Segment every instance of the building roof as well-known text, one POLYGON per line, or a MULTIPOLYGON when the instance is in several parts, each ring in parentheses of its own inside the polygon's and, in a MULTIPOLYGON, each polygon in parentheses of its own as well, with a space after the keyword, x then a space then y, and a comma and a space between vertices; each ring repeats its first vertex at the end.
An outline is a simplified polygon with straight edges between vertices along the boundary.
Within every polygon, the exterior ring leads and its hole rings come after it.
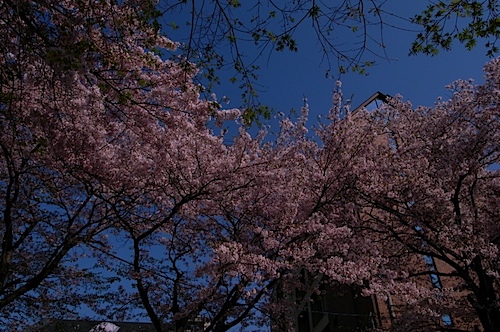
POLYGON ((366 108, 371 104, 375 102, 374 106, 378 107, 381 105, 377 102, 387 103, 387 99, 389 96, 378 91, 375 93, 358 106, 352 111, 353 113, 361 109, 366 108))

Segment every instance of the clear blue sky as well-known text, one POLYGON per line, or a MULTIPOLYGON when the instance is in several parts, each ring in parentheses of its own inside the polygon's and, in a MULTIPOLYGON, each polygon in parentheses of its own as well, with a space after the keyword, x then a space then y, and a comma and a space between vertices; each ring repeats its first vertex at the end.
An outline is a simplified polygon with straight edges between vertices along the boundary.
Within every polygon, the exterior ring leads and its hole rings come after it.
MULTIPOLYGON (((385 28, 384 34, 387 56, 393 60, 378 59, 376 65, 369 69, 369 75, 365 76, 354 73, 344 74, 341 78, 345 99, 353 96, 352 105, 357 106, 376 91, 391 95, 401 94, 405 100, 410 100, 415 105, 432 105, 438 96, 445 98, 450 95, 444 87, 455 80, 474 78, 479 84, 483 78, 482 68, 489 59, 486 55, 485 42, 480 41, 474 50, 468 51, 459 43, 455 41, 452 51, 439 53, 435 58, 424 55, 408 56, 410 45, 417 33, 385 28)), ((327 114, 331 103, 332 92, 335 87, 336 79, 325 78, 326 63, 322 63, 322 55, 317 45, 314 33, 306 23, 296 37, 299 49, 297 53, 289 52, 273 52, 270 57, 266 55, 261 58, 259 64, 261 68, 259 82, 262 86, 260 94, 260 101, 278 111, 288 112, 291 108, 298 109, 302 106, 303 96, 307 97, 312 119, 321 114, 327 114)), ((387 0, 383 8, 408 18, 424 9, 428 1, 413 1, 387 0)), ((239 97, 241 93, 235 84, 223 79, 221 85, 216 88, 217 97, 227 96, 233 101, 227 107, 239 106, 239 97)), ((398 19, 389 19, 389 23, 412 29, 412 27, 398 19)), ((348 43, 353 37, 352 33, 344 36, 338 36, 336 40, 348 43)), ((255 50, 250 43, 248 48, 243 51, 251 59, 255 50)), ((181 27, 177 33, 183 34, 187 29, 181 27)), ((375 59, 367 54, 366 61, 375 59)), ((165 18, 165 22, 171 22, 170 18, 165 18)), ((179 17, 172 18, 181 21, 179 17)))

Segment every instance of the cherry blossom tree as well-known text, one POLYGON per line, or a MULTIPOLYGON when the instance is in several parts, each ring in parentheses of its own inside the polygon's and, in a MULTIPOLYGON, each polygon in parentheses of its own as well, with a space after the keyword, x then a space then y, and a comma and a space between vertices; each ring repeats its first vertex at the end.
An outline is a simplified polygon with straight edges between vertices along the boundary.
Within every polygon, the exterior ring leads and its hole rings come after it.
POLYGON ((121 187, 107 200, 118 216, 124 244, 128 251, 101 249, 103 261, 115 261, 114 267, 120 275, 131 280, 136 289, 121 290, 125 302, 143 306, 158 331, 166 328, 185 329, 201 318, 207 331, 226 331, 237 326, 261 326, 291 309, 294 303, 284 299, 275 302, 274 295, 279 282, 281 291, 293 292, 298 287, 303 287, 300 270, 328 275, 331 281, 362 284, 376 271, 379 264, 377 258, 359 259, 365 248, 363 239, 351 246, 352 239, 356 237, 346 225, 356 217, 354 205, 344 204, 353 193, 355 179, 350 170, 361 161, 364 149, 371 149, 372 137, 361 130, 356 134, 350 131, 356 122, 341 121, 338 107, 332 112, 330 129, 337 132, 322 148, 308 138, 306 126, 307 108, 303 108, 303 115, 295 123, 284 117, 281 121, 281 132, 273 143, 266 141, 264 132, 253 139, 242 127, 233 144, 225 145, 220 137, 211 137, 210 132, 183 126, 166 124, 158 129, 168 130, 169 135, 154 134, 139 144, 142 148, 148 143, 147 166, 128 157, 126 163, 141 166, 141 172, 128 173, 126 178, 138 176, 130 187, 121 187), (151 174, 151 179, 144 182, 144 174, 151 174), (352 149, 342 148, 348 141, 352 149))
MULTIPOLYGON (((192 82, 197 70, 189 63, 164 60, 156 54, 155 47, 170 51, 176 44, 163 37, 148 22, 151 2, 93 2, 88 5, 74 1, 6 2, 2 5, 0 29, 7 39, 2 45, 1 76, 1 209, 0 309, 3 326, 18 329, 44 315, 68 318, 82 303, 102 316, 126 318, 141 306, 159 331, 171 325, 178 329, 185 328, 200 316, 208 320, 207 330, 225 331, 237 325, 261 324, 276 304, 271 302, 273 286, 286 277, 291 284, 300 268, 328 270, 332 278, 360 283, 363 278, 352 272, 350 258, 340 259, 334 266, 329 259, 345 255, 350 232, 340 220, 329 215, 353 216, 340 199, 349 196, 350 179, 344 167, 331 168, 317 144, 306 138, 305 115, 296 123, 282 118, 282 132, 275 144, 267 143, 263 135, 252 138, 242 126, 232 145, 224 144, 224 137, 206 124, 242 117, 239 110, 220 110, 216 100, 208 101, 199 99, 200 87, 192 82), (315 254, 327 239, 317 237, 324 230, 328 230, 330 245, 324 254, 315 254), (114 288, 112 280, 132 280, 135 289, 114 288), (328 185, 316 187, 317 170, 323 171, 328 185), (130 256, 123 256, 119 249, 119 240, 128 241, 130 256), (95 267, 84 266, 86 256, 95 267)), ((332 145, 332 154, 341 153, 337 143, 332 145)))
POLYGON ((171 52, 177 44, 158 34, 152 1, 4 1, 0 6, 0 31, 5 38, 0 59, 0 209, 0 326, 18 331, 41 316, 73 317, 81 304, 109 319, 126 319, 147 316, 158 331, 173 328, 179 331, 199 323, 208 331, 226 331, 238 326, 286 323, 285 317, 295 311, 296 299, 275 293, 288 294, 310 286, 303 278, 304 271, 332 283, 354 284, 368 293, 396 294, 419 302, 418 310, 465 320, 475 314, 486 331, 498 330, 498 141, 498 100, 499 60, 487 66, 487 84, 476 88, 464 81, 452 86, 456 91, 452 100, 416 110, 396 99, 390 106, 373 113, 350 113, 336 93, 332 111, 315 133, 307 130, 307 106, 295 121, 278 114, 281 130, 275 137, 263 131, 252 137, 239 110, 222 110, 216 99, 200 99, 201 87, 193 82, 198 69, 187 61, 164 60, 157 52, 171 52), (231 144, 217 125, 230 119, 238 131, 231 144), (432 288, 413 280, 440 277, 446 286, 432 288), (427 269, 425 258, 448 265, 448 271, 427 269))
MULTIPOLYGON (((453 328, 449 323, 466 324, 471 330, 476 323, 485 331, 497 331, 500 327, 500 297, 499 268, 500 231, 498 201, 500 179, 499 168, 500 136, 498 100, 500 71, 500 61, 496 59, 485 66, 485 84, 475 87, 472 82, 458 81, 448 86, 453 95, 448 101, 439 100, 433 107, 419 107, 412 109, 411 105, 395 98, 385 107, 370 115, 359 115, 367 121, 371 121, 380 136, 376 152, 367 159, 369 167, 360 187, 363 225, 360 231, 379 243, 380 255, 387 257, 387 273, 394 273, 393 281, 383 291, 407 300, 427 318, 434 315, 434 329, 453 328)), ((408 319, 401 329, 410 330, 408 319)), ((423 328, 414 324, 412 328, 423 328)))
POLYGON ((90 306, 110 298, 106 289, 107 279, 101 279, 91 271, 78 267, 88 250, 83 244, 105 246, 107 233, 117 220, 114 208, 109 202, 109 191, 140 184, 129 173, 140 172, 148 153, 137 153, 138 137, 146 138, 145 134, 164 132, 167 124, 175 123, 182 127, 203 128, 214 103, 198 100, 198 86, 192 83, 195 68, 163 60, 154 53, 156 47, 169 51, 175 44, 163 37, 148 22, 152 2, 146 1, 102 1, 86 3, 71 1, 5 1, 0 6, 0 30, 4 40, 1 46, 0 71, 0 144, 1 148, 0 171, 1 242, 0 263, 0 317, 2 326, 16 328, 45 315, 68 317, 78 305, 86 302, 90 306), (139 159, 132 169, 125 159, 132 155, 139 159))

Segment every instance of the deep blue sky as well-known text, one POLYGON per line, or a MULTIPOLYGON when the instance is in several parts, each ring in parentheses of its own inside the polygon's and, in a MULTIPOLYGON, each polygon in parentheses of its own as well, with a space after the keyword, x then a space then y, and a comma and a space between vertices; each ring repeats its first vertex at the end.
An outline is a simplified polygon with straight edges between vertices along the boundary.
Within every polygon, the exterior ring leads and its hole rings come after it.
MULTIPOLYGON (((377 91, 392 95, 401 94, 405 100, 410 100, 415 105, 432 105, 438 96, 445 98, 450 95, 444 87, 455 80, 474 78, 479 84, 483 78, 482 68, 489 59, 486 55, 485 42, 480 40, 474 50, 468 51, 459 43, 455 41, 452 51, 439 53, 435 58, 424 55, 408 56, 410 45, 417 33, 384 27, 384 35, 387 55, 390 60, 374 57, 366 54, 366 60, 377 60, 377 64, 369 70, 369 75, 365 76, 354 73, 344 74, 341 78, 345 98, 353 97, 352 102, 353 108, 377 91)), ((260 101, 277 111, 288 112, 291 108, 300 109, 303 97, 307 97, 312 118, 328 112, 336 82, 336 78, 325 78, 326 63, 322 62, 322 55, 319 49, 313 32, 307 22, 295 37, 298 43, 298 52, 274 52, 268 58, 267 54, 260 59, 259 83, 263 86, 260 90, 260 101)), ((413 1, 387 0, 383 8, 404 17, 408 18, 424 9, 428 1, 413 1)), ((227 96, 231 99, 231 104, 225 107, 236 107, 240 105, 239 99, 240 91, 226 79, 222 79, 222 84, 215 89, 218 97, 227 96)), ((412 30, 416 28, 401 20, 389 17, 386 22, 412 30)), ((352 42, 353 34, 347 33, 343 36, 335 36, 338 42, 352 42)), ((256 53, 255 49, 250 42, 244 52, 250 58, 256 53)), ((184 33, 189 29, 182 27, 176 33, 184 33)), ((177 16, 172 19, 181 22, 181 17, 177 16)), ((171 22, 170 17, 166 17, 165 22, 171 22)))
MULTIPOLYGON (((438 96, 445 98, 450 95, 445 86, 455 80, 473 78, 478 83, 482 82, 484 64, 490 60, 486 55, 485 42, 479 41, 477 47, 471 51, 466 50, 460 43, 455 42, 451 51, 443 51, 434 57, 424 55, 408 56, 409 49, 416 33, 392 29, 384 29, 387 56, 393 60, 378 59, 376 65, 368 69, 369 74, 366 76, 355 73, 344 74, 340 78, 345 99, 353 96, 352 105, 357 106, 376 91, 391 95, 401 94, 405 100, 410 100, 415 105, 432 105, 438 96)), ((309 33, 309 43, 299 40, 299 53, 276 53, 272 55, 268 65, 262 67, 261 82, 268 87, 261 95, 264 103, 268 103, 283 111, 293 107, 300 107, 303 94, 307 97, 312 114, 326 114, 331 104, 331 98, 336 80, 325 78, 326 65, 321 63, 321 56, 314 41, 309 33)), ((401 8, 404 12, 412 13, 410 6, 405 5, 409 8, 401 8)), ((399 3, 408 3, 411 1, 399 1, 399 3)))

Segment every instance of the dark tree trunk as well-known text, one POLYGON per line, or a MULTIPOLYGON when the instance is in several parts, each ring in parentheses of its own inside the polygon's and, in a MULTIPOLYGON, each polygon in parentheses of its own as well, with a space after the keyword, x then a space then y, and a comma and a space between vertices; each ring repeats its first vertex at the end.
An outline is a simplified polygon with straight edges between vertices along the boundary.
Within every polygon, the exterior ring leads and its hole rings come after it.
POLYGON ((500 309, 497 302, 497 295, 495 291, 494 282, 493 278, 489 275, 488 275, 483 266, 481 257, 479 255, 473 260, 472 267, 477 274, 479 283, 478 291, 474 293, 475 297, 469 295, 469 301, 473 306, 476 312, 485 332, 496 332, 500 331, 500 309))

